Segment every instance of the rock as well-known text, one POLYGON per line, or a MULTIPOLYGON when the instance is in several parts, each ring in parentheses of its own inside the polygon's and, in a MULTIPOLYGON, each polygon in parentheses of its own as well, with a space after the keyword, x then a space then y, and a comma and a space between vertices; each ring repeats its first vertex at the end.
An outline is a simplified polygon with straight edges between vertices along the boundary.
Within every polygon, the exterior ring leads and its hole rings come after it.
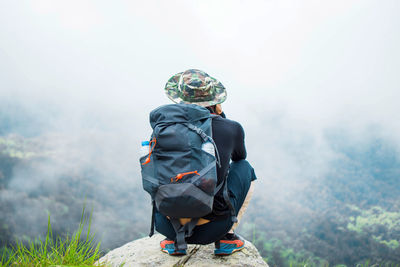
POLYGON ((165 238, 161 234, 156 234, 150 238, 147 237, 128 243, 123 246, 113 250, 108 253, 97 262, 99 263, 114 267, 121 266, 128 267, 132 266, 137 267, 164 267, 183 266, 187 267, 191 266, 202 267, 248 267, 263 266, 268 267, 267 263, 261 257, 255 246, 248 241, 245 241, 245 248, 240 251, 236 252, 229 256, 216 256, 213 254, 214 248, 214 244, 204 245, 188 245, 187 255, 183 256, 171 256, 165 253, 161 252, 159 242, 165 238))

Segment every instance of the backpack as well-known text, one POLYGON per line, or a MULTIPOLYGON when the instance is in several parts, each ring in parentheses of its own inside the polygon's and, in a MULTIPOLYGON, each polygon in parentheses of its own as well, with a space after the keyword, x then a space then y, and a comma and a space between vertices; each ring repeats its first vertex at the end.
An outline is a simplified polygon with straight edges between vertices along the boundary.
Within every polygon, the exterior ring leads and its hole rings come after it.
MULTIPOLYGON (((150 237, 154 232, 154 215, 156 209, 170 219, 176 233, 176 249, 187 249, 185 238, 191 236, 199 218, 212 212, 214 196, 226 182, 217 185, 217 175, 216 166, 220 164, 218 151, 212 136, 212 118, 217 116, 211 114, 206 108, 193 104, 171 104, 158 107, 150 113, 150 123, 153 130, 150 141, 149 154, 140 158, 143 187, 151 196, 153 209, 150 237), (179 218, 192 218, 192 220, 183 226, 179 223, 179 218)), ((224 196, 228 195, 225 185, 224 196)), ((227 205, 233 210, 231 203, 227 205)))

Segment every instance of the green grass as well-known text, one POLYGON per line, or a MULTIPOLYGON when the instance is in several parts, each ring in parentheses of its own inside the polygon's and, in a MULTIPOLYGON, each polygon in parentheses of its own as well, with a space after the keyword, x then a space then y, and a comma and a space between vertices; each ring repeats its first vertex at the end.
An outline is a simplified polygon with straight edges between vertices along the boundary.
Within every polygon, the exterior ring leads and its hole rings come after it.
POLYGON ((46 236, 44 240, 38 239, 25 244, 18 240, 13 248, 4 248, 4 249, 0 258, 0 267, 7 266, 25 266, 29 267, 44 266, 93 266, 97 260, 101 257, 100 247, 100 243, 96 244, 94 241, 94 235, 91 231, 91 216, 87 219, 84 208, 78 230, 74 233, 63 238, 53 236, 50 220, 50 215, 48 218, 48 227, 46 236), (87 224, 87 229, 84 233, 84 229, 87 224), (82 234, 85 233, 85 238, 82 234))

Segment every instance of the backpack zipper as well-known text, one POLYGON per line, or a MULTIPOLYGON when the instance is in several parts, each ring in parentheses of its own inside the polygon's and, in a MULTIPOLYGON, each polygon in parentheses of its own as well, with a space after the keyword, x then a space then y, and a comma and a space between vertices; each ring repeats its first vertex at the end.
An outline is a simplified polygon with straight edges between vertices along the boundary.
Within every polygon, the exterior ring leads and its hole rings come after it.
POLYGON ((171 183, 174 182, 174 178, 175 179, 175 183, 176 182, 181 179, 184 178, 182 177, 190 174, 192 174, 201 175, 196 171, 198 170, 194 171, 182 173, 177 174, 175 177, 171 178, 171 183))

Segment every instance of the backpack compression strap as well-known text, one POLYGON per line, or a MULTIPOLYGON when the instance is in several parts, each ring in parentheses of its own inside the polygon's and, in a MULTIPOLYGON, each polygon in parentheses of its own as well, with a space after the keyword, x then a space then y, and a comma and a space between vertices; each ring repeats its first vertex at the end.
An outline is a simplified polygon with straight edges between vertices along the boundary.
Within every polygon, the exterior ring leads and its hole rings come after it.
POLYGON ((190 123, 186 123, 188 124, 185 124, 189 129, 195 132, 200 135, 204 142, 210 141, 213 145, 216 153, 216 158, 218 166, 221 167, 220 159, 218 150, 216 145, 213 139, 209 136, 200 128, 190 123))

